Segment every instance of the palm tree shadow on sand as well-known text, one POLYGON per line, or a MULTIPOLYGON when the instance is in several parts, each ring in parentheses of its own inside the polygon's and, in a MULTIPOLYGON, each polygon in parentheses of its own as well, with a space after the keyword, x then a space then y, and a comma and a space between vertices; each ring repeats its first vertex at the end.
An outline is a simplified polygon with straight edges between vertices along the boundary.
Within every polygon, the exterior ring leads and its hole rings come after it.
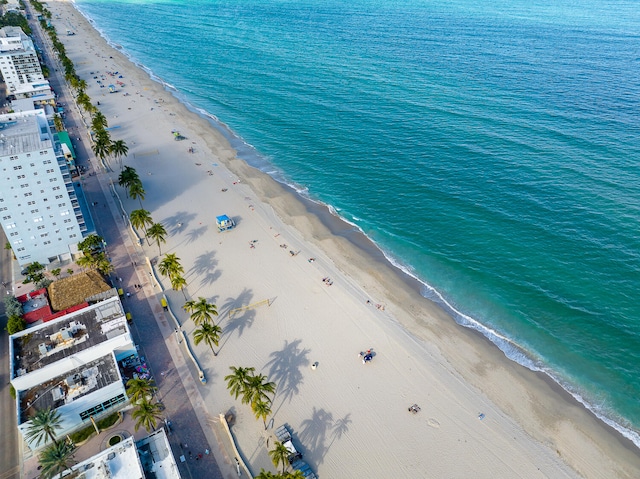
POLYGON ((194 242, 199 238, 205 234, 207 230, 207 226, 202 226, 200 227, 191 229, 187 234, 187 244, 193 243, 194 242))
POLYGON ((221 351, 226 343, 232 335, 234 331, 238 331, 240 337, 243 333, 245 328, 250 327, 255 319, 255 311, 249 310, 245 310, 235 314, 229 315, 233 310, 251 304, 253 296, 252 290, 245 288, 237 298, 228 298, 223 305, 218 308, 220 320, 219 324, 224 323, 222 324, 223 332, 222 338, 224 339, 220 346, 219 351, 221 351))
POLYGON ((285 340, 284 346, 281 350, 272 352, 266 366, 269 370, 269 379, 277 384, 278 389, 277 395, 282 397, 282 401, 273 415, 274 417, 287 400, 290 402, 294 395, 298 394, 299 388, 303 381, 302 368, 308 366, 310 362, 308 358, 309 349, 300 349, 301 340, 297 339, 291 342, 285 340))
POLYGON ((331 413, 323 409, 316 409, 314 406, 311 418, 304 420, 301 424, 301 429, 299 435, 299 439, 304 445, 307 452, 305 455, 309 458, 311 462, 319 463, 323 462, 325 456, 329 446, 326 446, 328 432, 334 427, 333 417, 331 413))

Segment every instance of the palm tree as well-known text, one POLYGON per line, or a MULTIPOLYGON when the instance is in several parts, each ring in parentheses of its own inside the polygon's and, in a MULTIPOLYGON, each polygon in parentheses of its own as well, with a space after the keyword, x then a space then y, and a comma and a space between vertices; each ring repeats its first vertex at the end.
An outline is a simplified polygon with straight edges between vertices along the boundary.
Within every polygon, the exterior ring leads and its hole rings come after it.
POLYGON ((194 342, 196 346, 203 342, 209 346, 213 352, 214 356, 217 356, 217 352, 213 348, 214 344, 216 347, 219 345, 220 335, 222 331, 221 327, 217 325, 204 322, 199 329, 196 329, 193 333, 194 342))
POLYGON ((76 260, 76 264, 82 268, 83 270, 86 269, 91 269, 94 267, 95 263, 95 259, 91 255, 83 254, 81 257, 76 260))
POLYGON ((62 428, 61 424, 62 420, 59 412, 50 408, 38 410, 36 413, 31 419, 30 424, 27 430, 26 437, 28 441, 34 440, 37 447, 40 443, 49 439, 55 444, 58 444, 55 437, 55 431, 62 428))
POLYGON ((51 270, 51 274, 57 278, 55 279, 59 279, 59 278, 61 274, 61 268, 56 268, 51 270))
POLYGON ((129 192, 128 190, 129 195, 133 200, 138 199, 140 203, 142 209, 142 202, 145 198, 145 194, 146 192, 143 186, 141 181, 138 179, 132 182, 129 186, 129 192))
POLYGON ((140 426, 144 426, 147 431, 150 432, 156 428, 158 420, 161 418, 160 411, 161 413, 161 406, 157 403, 151 403, 144 401, 139 404, 133 412, 132 417, 137 420, 134 428, 136 432, 140 426))
POLYGON ((267 376, 260 374, 249 377, 246 383, 246 388, 243 393, 242 402, 246 404, 251 404, 252 406, 257 403, 263 401, 267 401, 271 402, 272 400, 267 393, 274 394, 276 386, 274 382, 267 382, 267 376))
POLYGON ((94 131, 102 130, 108 127, 108 123, 106 118, 102 112, 98 111, 92 116, 91 126, 94 131))
POLYGON ((185 278, 179 275, 177 275, 170 278, 172 289, 176 291, 182 291, 186 301, 186 294, 184 290, 187 284, 185 278))
POLYGON ((267 430, 267 426, 266 419, 272 412, 270 404, 264 401, 259 401, 252 405, 252 409, 257 419, 262 418, 265 430, 267 430))
POLYGON ((158 244, 159 252, 159 256, 161 253, 160 247, 161 243, 166 243, 166 238, 167 232, 164 226, 160 223, 154 223, 147 231, 147 236, 154 240, 158 244))
POLYGON ((108 135, 101 134, 101 132, 98 132, 94 143, 92 147, 93 152, 99 159, 103 161, 108 155, 110 150, 110 140, 108 139, 108 135))
POLYGON ((227 388, 233 396, 237 399, 239 395, 243 394, 247 386, 247 382, 250 377, 252 377, 255 368, 251 367, 246 368, 240 367, 230 367, 234 374, 227 375, 224 379, 227 383, 227 388))
POLYGON ((180 264, 180 260, 174 252, 170 254, 166 254, 163 259, 158 266, 159 271, 162 275, 170 278, 181 275, 184 271, 184 267, 180 264))
POLYGON ((147 398, 152 396, 157 389, 152 380, 145 379, 139 378, 134 378, 127 381, 126 385, 127 389, 126 390, 128 395, 132 402, 136 403, 140 401, 147 401, 147 398))
POLYGON ((190 317, 197 326, 205 323, 212 323, 213 316, 218 316, 217 308, 214 304, 208 303, 206 299, 200 296, 197 301, 192 300, 185 303, 183 309, 191 313, 190 317))
POLYGON ((79 250, 86 254, 91 254, 97 251, 101 250, 104 245, 104 239, 100 236, 94 233, 92 233, 86 237, 83 241, 79 242, 77 246, 79 250))
POLYGON ((100 252, 95 256, 94 261, 95 268, 104 275, 107 275, 113 271, 114 271, 114 266, 109 260, 104 252, 100 252))
POLYGON ((118 178, 118 184, 125 189, 127 195, 128 197, 129 187, 135 182, 140 181, 139 177, 135 169, 126 165, 121 172, 118 178))
POLYGON ((66 272, 69 276, 73 275, 74 272, 72 268, 68 268, 66 271, 66 272))
POLYGON ((41 477, 47 479, 54 478, 58 473, 62 478, 62 473, 71 467, 71 463, 73 460, 73 453, 75 450, 75 446, 64 441, 59 443, 53 444, 45 449, 41 452, 38 459, 41 467, 40 471, 41 477))
POLYGON ((137 229, 143 229, 145 232, 145 237, 147 233, 146 227, 154 223, 152 218, 150 214, 147 210, 141 209, 137 209, 130 212, 129 219, 132 226, 137 229))
POLYGON ((117 140, 112 143, 111 148, 111 155, 112 153, 118 162, 119 160, 121 171, 123 167, 122 161, 122 157, 127 155, 128 151, 128 148, 124 140, 117 140))
POLYGON ((274 449, 269 451, 269 455, 273 463, 276 468, 282 463, 282 474, 284 474, 290 452, 282 442, 276 441, 274 444, 274 449))

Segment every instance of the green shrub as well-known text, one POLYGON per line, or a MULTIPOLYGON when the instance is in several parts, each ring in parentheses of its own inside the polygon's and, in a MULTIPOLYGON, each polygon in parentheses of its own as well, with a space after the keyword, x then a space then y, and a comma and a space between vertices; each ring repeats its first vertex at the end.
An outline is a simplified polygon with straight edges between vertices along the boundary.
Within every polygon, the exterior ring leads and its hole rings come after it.
POLYGON ((102 419, 96 423, 99 429, 101 430, 106 429, 112 426, 118 421, 119 417, 119 413, 116 412, 102 419))
POLYGON ((7 322, 6 331, 11 335, 26 329, 26 321, 20 316, 10 316, 7 322))
POLYGON ((73 443, 77 444, 81 443, 86 440, 95 432, 95 428, 91 425, 84 428, 69 435, 73 443))

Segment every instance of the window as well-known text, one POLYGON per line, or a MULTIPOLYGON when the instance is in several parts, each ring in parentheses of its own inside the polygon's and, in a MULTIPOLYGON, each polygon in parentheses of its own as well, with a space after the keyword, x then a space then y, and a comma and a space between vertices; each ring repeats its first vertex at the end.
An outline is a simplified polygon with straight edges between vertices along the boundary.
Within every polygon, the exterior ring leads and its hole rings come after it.
POLYGON ((41 222, 43 221, 43 217, 41 216, 39 217, 34 218, 34 222, 36 223, 41 222))
POLYGON ((5 225, 5 229, 12 229, 16 227, 16 224, 14 223, 10 223, 5 225))
POLYGON ((57 178, 53 177, 55 178, 50 178, 50 180, 48 181, 53 182, 57 181, 57 178))
POLYGON ((76 234, 73 234, 69 235, 69 238, 75 238, 76 236, 76 234))
POLYGON ((30 192, 24 194, 25 197, 30 196, 32 196, 32 193, 30 192))
POLYGON ((46 241, 42 244, 46 245, 51 244, 51 241, 46 241))
POLYGON ((36 228, 39 230, 43 229, 46 227, 43 225, 41 225, 36 228))
POLYGON ((16 165, 18 166, 14 166, 13 169, 16 170, 21 170, 22 168, 22 166, 20 165, 16 165))

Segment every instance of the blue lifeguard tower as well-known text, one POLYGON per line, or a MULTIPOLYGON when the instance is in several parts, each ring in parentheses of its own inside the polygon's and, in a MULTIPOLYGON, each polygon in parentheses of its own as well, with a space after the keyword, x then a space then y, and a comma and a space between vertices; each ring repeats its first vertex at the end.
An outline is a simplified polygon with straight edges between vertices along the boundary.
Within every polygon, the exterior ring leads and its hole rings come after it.
POLYGON ((230 218, 226 215, 216 216, 216 222, 219 232, 223 232, 224 231, 229 230, 235 227, 235 222, 230 218))

